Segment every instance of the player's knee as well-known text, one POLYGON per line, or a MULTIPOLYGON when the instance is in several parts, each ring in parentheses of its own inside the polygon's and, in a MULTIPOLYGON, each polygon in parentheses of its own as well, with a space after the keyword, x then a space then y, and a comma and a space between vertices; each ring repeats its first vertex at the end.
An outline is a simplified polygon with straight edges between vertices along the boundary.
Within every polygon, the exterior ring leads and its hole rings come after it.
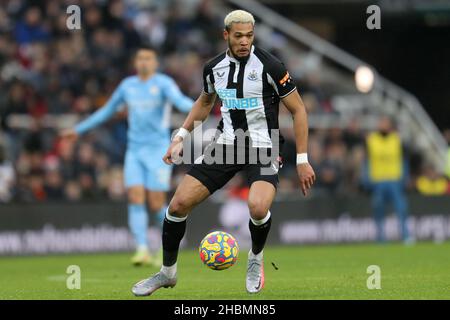
POLYGON ((257 220, 261 220, 265 218, 267 214, 269 209, 264 201, 259 199, 255 199, 257 200, 252 200, 248 203, 250 214, 252 218, 257 220))
POLYGON ((179 217, 186 217, 189 212, 190 206, 186 198, 185 198, 178 196, 179 197, 174 197, 171 201, 169 205, 169 213, 174 216, 179 217))
POLYGON ((145 200, 144 193, 144 191, 136 188, 133 188, 128 191, 128 202, 132 204, 144 204, 145 200))

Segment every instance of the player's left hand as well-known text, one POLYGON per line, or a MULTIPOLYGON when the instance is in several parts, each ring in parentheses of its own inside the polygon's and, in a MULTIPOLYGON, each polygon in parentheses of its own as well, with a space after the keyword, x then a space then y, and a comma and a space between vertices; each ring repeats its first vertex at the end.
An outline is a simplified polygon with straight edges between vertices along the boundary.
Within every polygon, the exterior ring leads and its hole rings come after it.
POLYGON ((297 170, 298 176, 300 180, 300 186, 303 194, 306 196, 308 191, 312 186, 316 179, 315 174, 313 169, 309 163, 305 163, 297 165, 297 170))

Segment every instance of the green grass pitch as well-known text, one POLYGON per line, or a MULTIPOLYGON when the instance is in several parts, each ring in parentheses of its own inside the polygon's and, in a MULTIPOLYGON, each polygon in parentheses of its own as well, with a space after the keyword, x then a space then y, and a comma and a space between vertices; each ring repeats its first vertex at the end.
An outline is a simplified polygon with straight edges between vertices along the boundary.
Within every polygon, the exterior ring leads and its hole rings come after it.
MULTIPOLYGON (((264 290, 259 295, 248 295, 245 290, 246 252, 242 251, 235 266, 223 271, 212 271, 203 266, 195 249, 180 252, 178 267, 179 282, 174 289, 161 289, 151 296, 139 299, 283 299, 450 299, 450 242, 441 244, 421 243, 411 246, 396 244, 377 245, 372 244, 326 246, 298 246, 270 247, 265 249, 265 268, 266 282, 264 290), (367 279, 370 275, 366 272, 369 265, 378 265, 381 269, 381 289, 369 290, 366 285, 367 279), (272 262, 276 265, 278 271, 272 266, 272 262)), ((137 281, 157 271, 155 267, 132 267, 129 263, 130 254, 112 254, 62 255, 33 257, 0 257, 0 299, 137 299, 130 293, 131 286, 137 281), (81 269, 81 289, 69 290, 66 286, 66 270, 69 265, 78 265, 81 269)))

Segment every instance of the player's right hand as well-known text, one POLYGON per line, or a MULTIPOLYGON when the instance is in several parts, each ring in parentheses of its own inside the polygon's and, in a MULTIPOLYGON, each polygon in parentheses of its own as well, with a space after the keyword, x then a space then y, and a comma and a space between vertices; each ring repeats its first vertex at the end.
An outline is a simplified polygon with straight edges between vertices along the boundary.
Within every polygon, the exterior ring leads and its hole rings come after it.
POLYGON ((169 165, 174 164, 180 164, 182 161, 182 155, 183 141, 181 137, 175 137, 171 144, 170 145, 166 153, 163 158, 164 162, 169 165))
POLYGON ((297 171, 300 182, 300 186, 303 194, 305 196, 307 196, 308 190, 311 189, 316 179, 314 170, 313 169, 309 163, 305 163, 297 165, 297 171))
POLYGON ((62 131, 61 131, 59 135, 61 138, 66 139, 73 141, 75 141, 78 137, 78 133, 73 129, 66 129, 62 131))

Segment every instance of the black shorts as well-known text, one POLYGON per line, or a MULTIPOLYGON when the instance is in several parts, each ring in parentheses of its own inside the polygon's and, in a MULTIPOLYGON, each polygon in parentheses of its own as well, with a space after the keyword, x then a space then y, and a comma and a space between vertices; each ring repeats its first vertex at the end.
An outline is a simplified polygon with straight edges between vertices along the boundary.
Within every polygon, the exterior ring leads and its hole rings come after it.
MULTIPOLYGON (((237 173, 242 171, 245 172, 249 186, 256 181, 265 181, 271 183, 276 189, 278 184, 278 171, 281 166, 281 158, 278 154, 273 158, 270 154, 270 149, 264 149, 263 152, 267 152, 268 156, 263 159, 258 155, 254 161, 250 161, 248 156, 249 148, 245 149, 246 155, 243 161, 237 161, 236 146, 222 146, 217 149, 217 144, 215 150, 222 150, 223 154, 215 158, 223 161, 214 162, 204 154, 199 163, 194 163, 187 173, 197 179, 209 190, 210 194, 221 188, 237 173), (232 161, 225 161, 227 151, 234 147, 235 156, 232 161)), ((218 154, 213 151, 212 155, 218 154)))

